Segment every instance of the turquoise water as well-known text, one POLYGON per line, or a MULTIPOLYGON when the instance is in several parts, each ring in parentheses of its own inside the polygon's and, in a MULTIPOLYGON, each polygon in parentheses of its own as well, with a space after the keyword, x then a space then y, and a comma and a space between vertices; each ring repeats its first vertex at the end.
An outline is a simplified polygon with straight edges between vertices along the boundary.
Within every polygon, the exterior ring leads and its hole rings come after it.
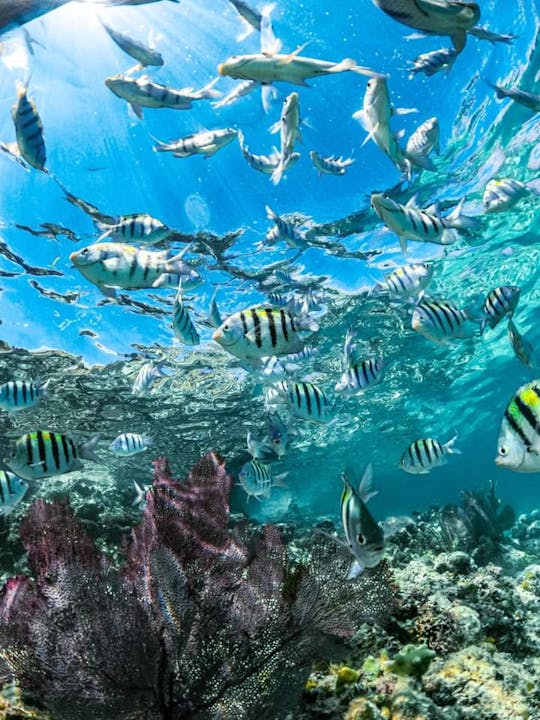
MULTIPOLYGON (((268 154, 279 139, 268 132, 293 86, 278 84, 278 97, 266 114, 258 90, 219 110, 207 100, 196 101, 192 110, 145 109, 142 121, 104 85, 104 79, 134 65, 105 32, 92 4, 71 3, 27 24, 33 54, 20 30, 5 36, 1 55, 0 140, 15 140, 10 111, 16 97, 16 82, 25 82, 43 120, 48 168, 69 192, 111 215, 147 212, 182 234, 211 233, 218 236, 244 230, 227 253, 240 270, 271 276, 266 266, 288 258, 297 278, 320 277, 328 310, 312 343, 318 350, 296 376, 314 378, 331 398, 340 373, 346 328, 356 327, 363 352, 381 351, 389 362, 383 382, 355 398, 336 402, 336 420, 327 427, 301 423, 285 457, 272 466, 275 473, 288 472, 288 490, 275 489, 270 499, 248 501, 240 487, 234 490, 233 507, 260 518, 339 516, 340 474, 346 464, 359 471, 371 460, 379 493, 371 505, 377 519, 459 499, 459 492, 497 478, 501 497, 520 511, 540 505, 537 476, 512 473, 494 466, 500 422, 511 393, 537 373, 518 362, 508 341, 505 321, 479 338, 441 348, 412 331, 408 306, 392 304, 383 295, 365 293, 390 269, 405 262, 395 235, 386 232, 369 205, 369 193, 395 187, 402 175, 372 142, 362 145, 366 133, 351 115, 361 107, 367 78, 350 72, 320 78, 299 89, 303 142, 296 147, 302 156, 277 187, 246 164, 236 141, 210 158, 177 158, 152 151, 156 139, 166 141, 208 128, 240 128, 252 153, 268 154), (257 248, 271 224, 264 215, 267 204, 280 215, 295 214, 320 239, 324 224, 363 211, 352 235, 326 237, 327 248, 310 248, 299 256, 282 243, 263 251, 257 248), (397 467, 403 451, 418 437, 438 437, 443 443, 456 433, 461 454, 428 475, 407 475, 397 467), (312 148, 322 155, 352 156, 355 162, 343 177, 319 176, 308 158, 312 148), (356 252, 373 253, 367 261, 354 256, 356 252)), ((203 325, 214 290, 222 316, 266 300, 262 284, 224 271, 195 244, 188 253, 205 282, 189 295, 202 345, 193 350, 175 341, 169 318, 175 290, 127 291, 125 295, 145 306, 110 303, 70 265, 69 255, 100 236, 89 217, 67 199, 51 175, 23 167, 1 156, 3 192, 0 197, 1 236, 9 249, 31 266, 60 274, 37 276, 5 257, 0 257, 0 270, 17 275, 2 278, 0 339, 10 345, 41 353, 33 359, 5 353, 0 381, 51 376, 50 395, 36 411, 1 417, 2 458, 22 433, 42 429, 103 433, 97 450, 104 464, 33 486, 24 503, 41 493, 67 492, 87 515, 101 507, 105 526, 108 507, 122 505, 132 514, 132 480, 149 484, 153 456, 166 454, 181 476, 205 450, 221 451, 234 475, 248 459, 245 432, 259 428, 265 416, 261 382, 211 340, 212 330, 203 325), (141 364, 149 359, 167 359, 168 375, 146 399, 133 398, 130 388, 141 364), (153 434, 156 446, 135 458, 116 458, 107 447, 121 431, 153 434), (57 223, 74 232, 75 238, 35 236, 16 225, 39 230, 42 223, 57 223)), ((508 212, 483 217, 481 198, 487 180, 497 175, 528 181, 538 176, 539 115, 509 100, 498 101, 486 80, 539 93, 538 6, 533 2, 482 2, 482 24, 495 31, 517 35, 512 45, 470 39, 449 74, 409 77, 408 63, 421 53, 448 46, 449 38, 404 39, 414 31, 395 22, 367 0, 335 7, 289 1, 272 12, 274 31, 287 53, 308 42, 304 55, 334 61, 348 57, 387 75, 393 106, 418 108, 418 113, 393 118, 392 127, 408 136, 419 123, 435 114, 441 125, 441 152, 435 171, 401 184, 402 202, 418 191, 422 207, 438 200, 465 200, 465 213, 479 217, 480 229, 463 235, 450 247, 410 242, 407 262, 432 259, 435 269, 431 295, 466 308, 499 284, 519 284, 522 296, 515 317, 518 327, 539 343, 536 224, 540 200, 533 196, 508 212)), ((217 76, 217 65, 233 54, 258 52, 258 32, 238 43, 241 26, 236 10, 224 0, 203 3, 184 1, 100 10, 111 26, 146 42, 149 36, 164 58, 165 66, 144 71, 155 81, 172 87, 202 87, 217 76)), ((238 81, 220 78, 214 89, 228 93, 238 81)))

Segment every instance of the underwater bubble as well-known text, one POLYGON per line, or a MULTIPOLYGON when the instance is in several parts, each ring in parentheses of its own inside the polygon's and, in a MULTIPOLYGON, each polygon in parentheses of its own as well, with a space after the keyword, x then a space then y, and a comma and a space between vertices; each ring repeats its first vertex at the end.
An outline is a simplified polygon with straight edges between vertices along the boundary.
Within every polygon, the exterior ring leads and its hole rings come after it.
POLYGON ((502 254, 506 256, 512 255, 514 251, 512 247, 508 246, 501 251, 501 255, 502 254))
POLYGON ((198 231, 205 227, 207 227, 210 219, 210 211, 206 201, 198 192, 190 195, 186 198, 184 205, 184 210, 188 219, 195 227, 196 231, 198 231))

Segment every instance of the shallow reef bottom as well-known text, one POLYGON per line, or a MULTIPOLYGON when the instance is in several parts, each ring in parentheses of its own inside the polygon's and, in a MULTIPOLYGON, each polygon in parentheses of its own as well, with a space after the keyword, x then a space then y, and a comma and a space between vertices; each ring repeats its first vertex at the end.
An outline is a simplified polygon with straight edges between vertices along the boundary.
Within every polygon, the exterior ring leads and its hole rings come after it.
POLYGON ((45 718, 52 720, 291 720, 507 720, 540 719, 540 581, 538 512, 515 519, 507 508, 500 509, 493 485, 484 493, 465 493, 462 507, 434 509, 411 518, 395 518, 387 525, 387 559, 352 582, 344 581, 350 554, 333 538, 334 528, 329 520, 312 529, 283 524, 261 526, 229 512, 229 496, 233 482, 218 454, 205 455, 184 481, 173 480, 166 460, 156 459, 154 485, 148 492, 142 519, 114 557, 97 549, 65 500, 35 501, 20 528, 28 555, 29 574, 9 579, 0 593, 0 719, 45 718))

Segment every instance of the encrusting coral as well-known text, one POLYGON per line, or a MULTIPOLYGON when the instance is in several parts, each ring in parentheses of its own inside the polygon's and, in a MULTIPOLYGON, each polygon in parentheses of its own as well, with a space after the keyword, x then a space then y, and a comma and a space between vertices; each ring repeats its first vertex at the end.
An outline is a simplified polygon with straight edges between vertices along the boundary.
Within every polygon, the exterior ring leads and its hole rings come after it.
POLYGON ((229 528, 229 495, 233 481, 219 456, 211 453, 202 459, 182 484, 171 478, 166 460, 156 460, 154 486, 147 494, 143 519, 125 545, 125 565, 120 568, 98 550, 82 529, 66 501, 35 501, 20 530, 27 550, 31 575, 9 579, 0 595, 0 645, 2 658, 24 692, 32 695, 58 720, 249 720, 274 720, 294 705, 306 681, 314 658, 331 657, 337 639, 350 637, 362 621, 387 618, 395 606, 395 586, 385 562, 351 583, 344 580, 350 559, 347 552, 322 533, 312 537, 306 562, 291 561, 277 529, 267 525, 262 532, 229 528))

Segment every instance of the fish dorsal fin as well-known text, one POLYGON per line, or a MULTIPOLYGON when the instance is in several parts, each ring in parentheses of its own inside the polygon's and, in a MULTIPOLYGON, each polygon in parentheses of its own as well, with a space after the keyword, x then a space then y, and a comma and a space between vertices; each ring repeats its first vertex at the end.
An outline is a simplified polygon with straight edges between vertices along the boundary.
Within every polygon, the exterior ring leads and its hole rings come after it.
POLYGON ((440 215, 440 201, 436 201, 423 210, 425 212, 432 215, 440 215))
POLYGON ((404 207, 411 208, 419 208, 418 201, 418 193, 415 193, 407 202, 404 207))
POLYGON ((366 503, 379 492, 374 490, 373 483, 373 468, 372 463, 369 463, 365 470, 360 483, 358 490, 358 494, 361 500, 366 503))

